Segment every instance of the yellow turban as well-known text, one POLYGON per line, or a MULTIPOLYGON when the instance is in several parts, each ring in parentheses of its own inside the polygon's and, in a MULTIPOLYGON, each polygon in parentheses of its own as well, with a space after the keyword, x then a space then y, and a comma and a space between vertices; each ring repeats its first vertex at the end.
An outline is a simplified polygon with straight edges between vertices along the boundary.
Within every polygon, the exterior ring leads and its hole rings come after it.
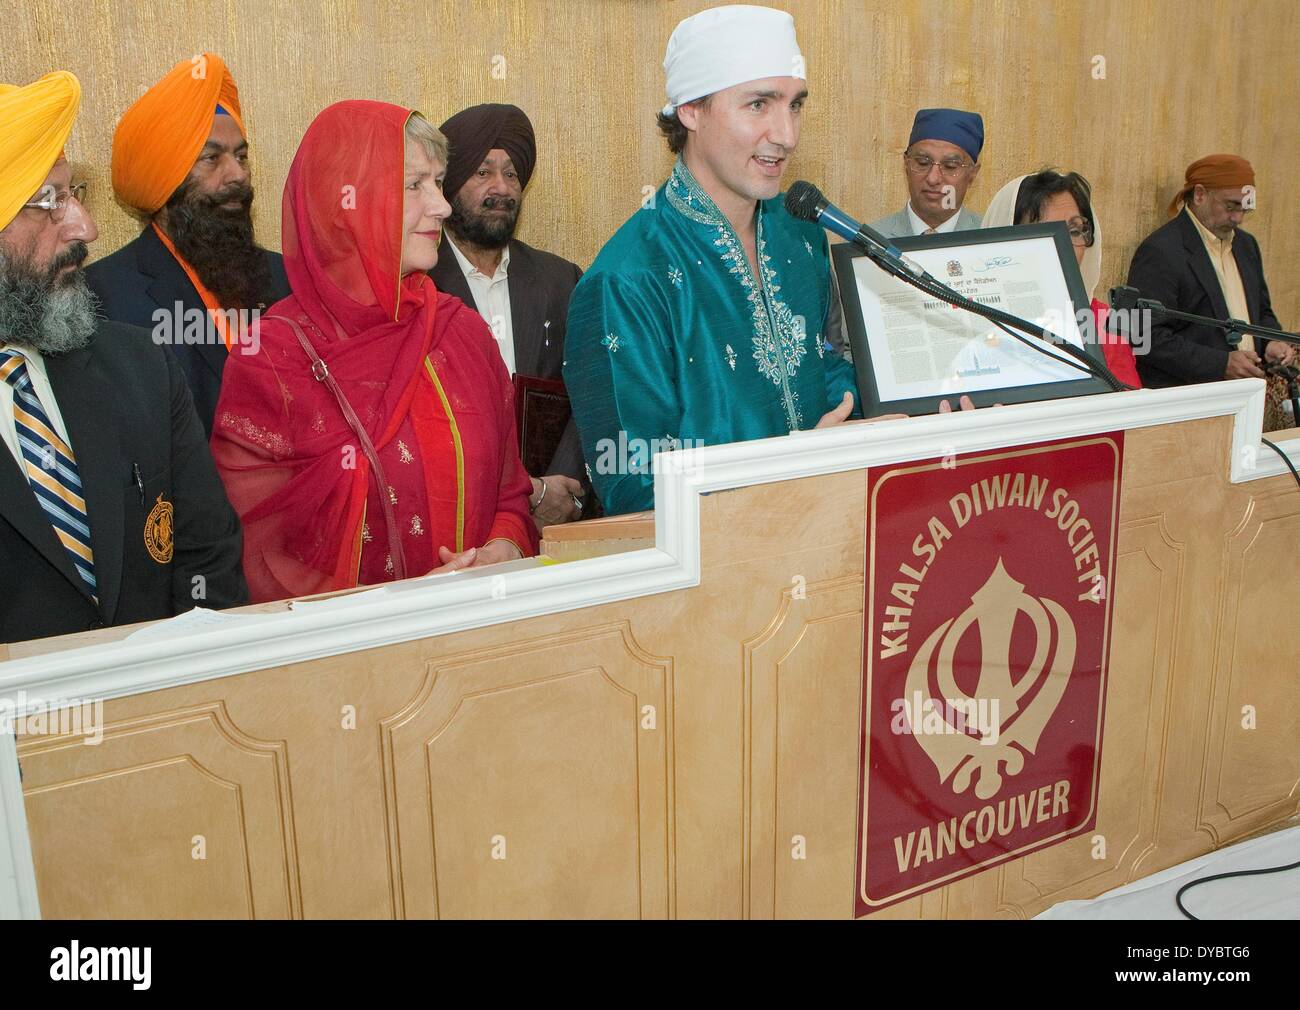
POLYGON ((237 88, 223 61, 213 53, 183 60, 127 110, 115 130, 112 155, 112 185, 121 203, 151 215, 162 207, 191 172, 211 132, 218 105, 233 118, 242 135, 244 129, 237 88))
POLYGON ((27 202, 35 196, 60 157, 75 120, 82 93, 78 79, 67 71, 56 71, 24 87, 0 84, 0 228, 8 227, 27 202))

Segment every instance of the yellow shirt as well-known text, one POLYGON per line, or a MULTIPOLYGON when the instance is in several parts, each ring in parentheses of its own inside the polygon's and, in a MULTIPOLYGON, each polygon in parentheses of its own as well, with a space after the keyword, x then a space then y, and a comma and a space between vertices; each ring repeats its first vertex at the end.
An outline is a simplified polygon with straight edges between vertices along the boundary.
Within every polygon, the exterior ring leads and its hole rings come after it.
POLYGON ((1252 322, 1240 274, 1232 250, 1233 237, 1221 240, 1205 227, 1191 211, 1186 210, 1202 239, 1220 284, 1231 318, 1252 322))

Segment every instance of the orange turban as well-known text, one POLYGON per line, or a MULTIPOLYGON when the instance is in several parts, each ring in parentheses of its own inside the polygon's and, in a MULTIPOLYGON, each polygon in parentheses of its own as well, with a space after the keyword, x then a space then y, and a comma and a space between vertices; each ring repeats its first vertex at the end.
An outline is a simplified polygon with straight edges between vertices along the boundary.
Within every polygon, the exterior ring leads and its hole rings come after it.
POLYGON ((182 61, 126 111, 115 130, 112 157, 112 185, 121 203, 150 215, 162 207, 191 172, 211 132, 218 105, 233 118, 241 133, 245 133, 237 88, 223 61, 216 54, 208 53, 182 61))
POLYGON ((27 202, 35 196, 59 158, 72 128, 80 104, 81 90, 78 79, 68 71, 56 71, 24 87, 0 84, 0 228, 8 227, 27 202))
POLYGON ((1203 185, 1208 189, 1254 187, 1255 179, 1253 168, 1246 159, 1230 154, 1215 154, 1195 161, 1186 169, 1184 185, 1170 205, 1168 213, 1171 218, 1176 214, 1196 185, 1203 185))

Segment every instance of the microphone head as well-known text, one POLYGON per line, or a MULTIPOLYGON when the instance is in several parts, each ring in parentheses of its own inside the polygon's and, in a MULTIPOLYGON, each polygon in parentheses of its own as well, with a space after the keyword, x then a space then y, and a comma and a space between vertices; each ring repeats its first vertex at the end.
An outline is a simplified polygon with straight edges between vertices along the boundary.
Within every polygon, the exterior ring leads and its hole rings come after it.
POLYGON ((1111 289, 1109 294, 1111 308, 1119 310, 1131 310, 1136 308, 1141 295, 1138 289, 1126 286, 1116 286, 1111 289))
POLYGON ((806 181, 795 181, 787 192, 785 199, 785 207, 788 213, 797 219, 815 222, 827 205, 827 201, 816 186, 806 181))

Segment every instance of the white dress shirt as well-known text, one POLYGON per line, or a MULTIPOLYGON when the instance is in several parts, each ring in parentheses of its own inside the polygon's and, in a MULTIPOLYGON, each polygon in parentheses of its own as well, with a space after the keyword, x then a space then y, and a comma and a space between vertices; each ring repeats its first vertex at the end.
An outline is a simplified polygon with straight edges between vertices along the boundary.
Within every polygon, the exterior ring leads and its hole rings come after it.
MULTIPOLYGON (((48 379, 44 362, 39 352, 33 349, 0 343, 0 349, 15 351, 22 354, 35 393, 58 435, 73 449, 52 388, 48 379)), ((21 473, 26 476, 26 464, 19 445, 14 414, 14 388, 8 381, 0 380, 0 435, 17 462, 21 473)))
MULTIPOLYGON (((930 227, 914 211, 909 200, 906 207, 907 213, 914 235, 924 235, 930 227)), ((954 211, 950 217, 934 229, 934 233, 947 233, 955 231, 960 211, 960 207, 954 211)))
POLYGON ((448 232, 448 242, 465 276, 475 303, 480 313, 488 324, 497 342, 499 350, 511 376, 516 373, 515 355, 508 283, 508 268, 510 257, 509 245, 503 250, 501 260, 493 276, 489 277, 478 270, 458 248, 452 236, 448 232))

